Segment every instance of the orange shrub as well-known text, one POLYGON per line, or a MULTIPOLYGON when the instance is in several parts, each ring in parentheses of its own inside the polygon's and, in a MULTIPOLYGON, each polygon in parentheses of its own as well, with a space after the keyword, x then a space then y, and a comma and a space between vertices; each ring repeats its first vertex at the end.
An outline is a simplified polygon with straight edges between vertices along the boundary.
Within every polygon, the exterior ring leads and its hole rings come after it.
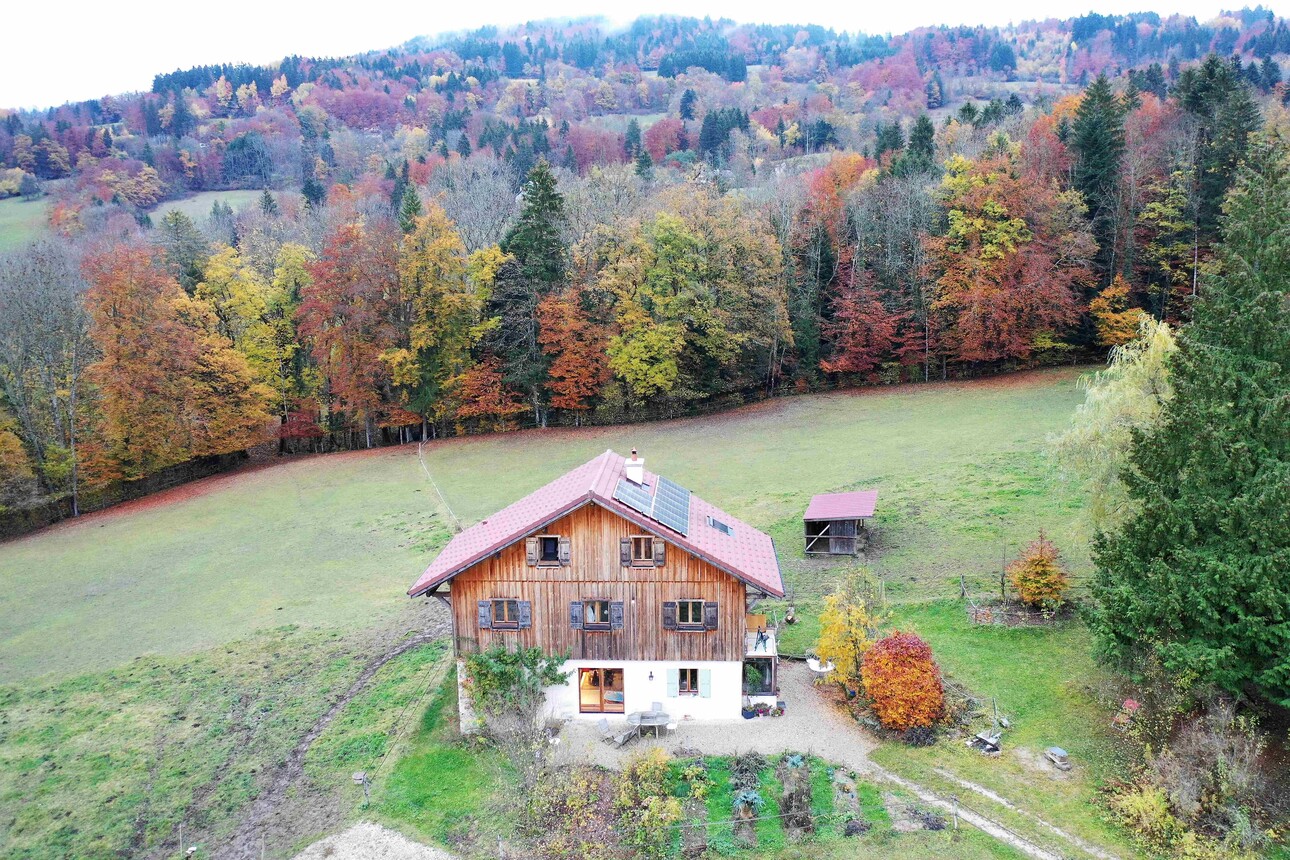
POLYGON ((874 643, 865 654, 860 672, 865 690, 871 700, 874 712, 884 727, 900 731, 920 726, 929 728, 944 714, 944 698, 941 674, 928 645, 915 634, 898 631, 874 643))
POLYGON ((1042 529, 1038 537, 1007 569, 1013 585, 1022 601, 1028 605, 1046 609, 1056 608, 1060 604, 1069 584, 1067 573, 1058 560, 1058 550, 1054 543, 1047 539, 1042 529))

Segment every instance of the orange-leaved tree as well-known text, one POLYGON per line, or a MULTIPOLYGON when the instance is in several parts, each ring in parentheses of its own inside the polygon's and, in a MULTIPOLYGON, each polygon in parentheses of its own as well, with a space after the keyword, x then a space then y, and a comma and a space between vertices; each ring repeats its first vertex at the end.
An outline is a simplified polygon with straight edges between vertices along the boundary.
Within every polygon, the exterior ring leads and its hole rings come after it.
POLYGON ((1130 287, 1121 274, 1116 274, 1111 284, 1090 301, 1089 310, 1094 322, 1099 343, 1105 346, 1118 346, 1134 340, 1138 337, 1141 318, 1145 312, 1141 307, 1129 306, 1130 287))
POLYGON ((607 357, 608 332, 606 326, 596 322, 586 307, 593 302, 587 290, 571 288, 563 292, 549 294, 538 307, 539 341, 545 354, 552 359, 548 374, 547 388, 551 396, 551 407, 572 411, 578 424, 611 376, 607 357))
POLYGON ((215 315, 203 301, 189 297, 160 264, 151 248, 124 244, 89 255, 84 267, 90 287, 85 298, 92 319, 91 335, 102 356, 88 371, 96 386, 98 406, 97 424, 89 455, 96 480, 137 479, 193 457, 231 452, 251 446, 265 438, 270 390, 255 381, 245 359, 218 330, 215 315))
POLYGON ((1059 605, 1069 585, 1069 577, 1060 562, 1057 546, 1041 530, 1039 535, 1006 570, 1023 603, 1037 608, 1052 609, 1059 605))
POLYGON ((865 653, 861 669, 861 678, 875 714, 884 727, 900 731, 916 727, 930 727, 940 719, 944 712, 944 696, 941 674, 928 645, 915 634, 897 631, 873 644, 865 653))

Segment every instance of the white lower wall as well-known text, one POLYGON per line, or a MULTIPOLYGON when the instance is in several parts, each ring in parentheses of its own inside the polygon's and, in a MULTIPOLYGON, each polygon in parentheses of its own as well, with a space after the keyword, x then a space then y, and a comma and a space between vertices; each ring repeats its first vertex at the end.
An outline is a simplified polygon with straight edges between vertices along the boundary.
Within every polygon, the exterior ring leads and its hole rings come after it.
POLYGON ((581 668, 624 669, 624 713, 649 710, 653 702, 660 702, 667 713, 678 720, 720 720, 739 719, 742 700, 742 661, 702 662, 570 660, 563 665, 570 679, 567 685, 546 688, 546 708, 549 715, 559 719, 599 720, 603 715, 611 720, 623 718, 620 714, 580 713, 577 670, 581 668), (680 668, 706 669, 711 671, 711 695, 707 698, 692 693, 668 697, 667 672, 680 668))

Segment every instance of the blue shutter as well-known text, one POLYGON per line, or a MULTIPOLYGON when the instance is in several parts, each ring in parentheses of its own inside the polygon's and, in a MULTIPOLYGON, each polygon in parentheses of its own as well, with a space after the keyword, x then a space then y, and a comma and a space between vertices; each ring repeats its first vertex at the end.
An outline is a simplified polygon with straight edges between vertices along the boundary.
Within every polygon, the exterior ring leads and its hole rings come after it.
POLYGON ((615 601, 610 603, 609 609, 610 625, 612 631, 622 630, 624 626, 624 602, 620 601, 615 601))
POLYGON ((578 630, 584 629, 584 604, 580 601, 572 601, 570 605, 569 617, 571 629, 578 630))
POLYGON ((675 698, 679 696, 679 669, 669 669, 667 672, 667 693, 668 697, 675 698))
POLYGON ((698 673, 699 677, 699 693, 702 698, 711 698, 711 669, 700 669, 698 673))
POLYGON ((486 600, 482 600, 478 602, 478 625, 480 629, 491 629, 491 601, 486 600))
POLYGON ((709 631, 718 629, 719 609, 718 603, 714 602, 707 602, 703 604, 704 617, 703 615, 704 629, 709 631))
POLYGON ((518 627, 521 629, 527 629, 532 627, 532 603, 529 601, 518 601, 518 627))

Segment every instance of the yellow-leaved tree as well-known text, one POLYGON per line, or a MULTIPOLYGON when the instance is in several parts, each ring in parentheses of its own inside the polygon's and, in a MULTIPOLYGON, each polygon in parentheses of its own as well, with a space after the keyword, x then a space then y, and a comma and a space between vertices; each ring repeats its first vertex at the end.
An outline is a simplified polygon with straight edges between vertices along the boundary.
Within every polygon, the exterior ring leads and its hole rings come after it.
POLYGON ((865 568, 849 573, 834 592, 825 598, 825 607, 820 617, 820 632, 815 651, 821 662, 834 664, 828 680, 853 688, 860 687, 861 668, 865 654, 877 637, 879 629, 886 619, 874 596, 872 575, 865 568))

